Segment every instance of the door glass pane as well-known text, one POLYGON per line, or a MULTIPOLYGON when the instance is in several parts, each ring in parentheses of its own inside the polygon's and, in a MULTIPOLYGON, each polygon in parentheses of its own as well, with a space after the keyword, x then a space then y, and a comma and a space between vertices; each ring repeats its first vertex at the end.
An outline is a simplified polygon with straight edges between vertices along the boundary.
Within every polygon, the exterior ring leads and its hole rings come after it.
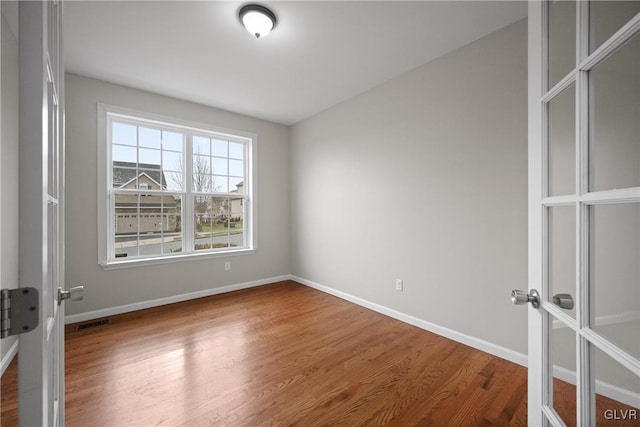
POLYGON ((602 351, 595 349, 596 408, 596 425, 635 426, 640 425, 640 377, 619 364, 602 351))
POLYGON ((568 426, 576 426, 576 389, 575 385, 576 377, 576 339, 575 332, 558 320, 552 320, 550 339, 550 360, 553 367, 552 378, 553 376, 553 407, 558 414, 568 426))
POLYGON ((640 12, 640 1, 630 1, 594 1, 590 2, 590 53, 595 50, 632 18, 640 12))
POLYGON ((550 1, 548 11, 548 29, 549 33, 548 46, 548 87, 551 88, 575 68, 576 48, 576 3, 573 1, 550 1))
POLYGON ((634 37, 596 67, 590 72, 591 86, 590 106, 592 121, 590 143, 590 191, 598 191, 640 186, 640 34, 634 37))
POLYGON ((572 85, 549 102, 548 111, 549 130, 548 139, 548 155, 549 169, 548 194, 551 196, 567 194, 574 194, 575 188, 575 86, 572 85))
MULTIPOLYGON (((548 277, 551 294, 550 296, 558 294, 571 294, 575 299, 576 273, 576 243, 575 234, 576 230, 575 221, 575 208, 563 206, 549 208, 549 214, 548 218, 549 228, 549 268, 548 277)), ((575 318, 576 312, 575 308, 565 311, 570 315, 575 318)))
POLYGON ((58 121, 59 117, 58 112, 58 104, 54 94, 56 88, 54 83, 49 83, 47 86, 48 98, 48 128, 47 132, 48 146, 48 194, 56 198, 58 197, 58 188, 59 146, 59 136, 58 121))
POLYGON ((640 358, 640 285, 640 203, 626 203, 628 204, 596 205, 590 207, 590 280, 595 293, 594 303, 595 309, 595 330, 634 356, 640 358))

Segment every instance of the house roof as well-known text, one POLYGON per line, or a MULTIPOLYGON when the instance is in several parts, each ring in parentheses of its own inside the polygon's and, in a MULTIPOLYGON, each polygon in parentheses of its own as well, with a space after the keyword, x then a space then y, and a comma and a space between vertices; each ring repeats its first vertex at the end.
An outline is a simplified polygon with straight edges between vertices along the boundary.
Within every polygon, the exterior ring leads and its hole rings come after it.
POLYGON ((142 174, 146 174, 151 179, 162 185, 162 188, 166 188, 166 179, 160 165, 128 162, 114 161, 113 164, 113 184, 114 188, 120 188, 142 174))

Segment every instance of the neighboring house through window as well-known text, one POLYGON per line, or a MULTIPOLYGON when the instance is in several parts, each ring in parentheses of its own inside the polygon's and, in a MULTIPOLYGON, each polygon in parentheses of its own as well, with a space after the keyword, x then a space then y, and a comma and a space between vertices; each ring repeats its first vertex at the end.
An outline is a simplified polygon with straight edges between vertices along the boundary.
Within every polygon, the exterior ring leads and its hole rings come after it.
POLYGON ((100 264, 105 267, 157 262, 187 258, 253 251, 255 247, 254 210, 252 204, 253 154, 256 135, 223 129, 111 106, 100 105, 99 173, 102 191, 99 197, 100 264))

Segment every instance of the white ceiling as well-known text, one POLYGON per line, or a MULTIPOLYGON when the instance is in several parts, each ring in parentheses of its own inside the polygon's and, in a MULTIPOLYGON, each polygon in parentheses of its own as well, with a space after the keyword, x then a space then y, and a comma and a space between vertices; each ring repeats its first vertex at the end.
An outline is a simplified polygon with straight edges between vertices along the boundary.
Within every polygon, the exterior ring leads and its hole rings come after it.
POLYGON ((526 16, 526 2, 398 1, 349 2, 335 1, 309 1, 259 2, 273 10, 279 20, 276 29, 265 38, 256 39, 246 32, 239 22, 237 12, 245 2, 197 1, 150 1, 134 2, 72 1, 66 3, 65 30, 66 70, 79 74, 171 96, 287 125, 300 121, 526 16))

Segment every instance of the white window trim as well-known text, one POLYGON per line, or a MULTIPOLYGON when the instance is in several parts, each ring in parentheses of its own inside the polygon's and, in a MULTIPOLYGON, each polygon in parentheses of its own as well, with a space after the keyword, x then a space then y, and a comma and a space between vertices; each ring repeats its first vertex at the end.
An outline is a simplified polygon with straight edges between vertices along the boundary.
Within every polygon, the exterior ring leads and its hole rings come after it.
MULTIPOLYGON (((132 109, 128 108, 98 103, 97 108, 97 189, 98 263, 104 270, 141 266, 158 265, 168 263, 243 255, 255 253, 257 248, 257 164, 255 160, 257 155, 257 135, 249 132, 225 128, 132 109), (245 231, 246 247, 242 248, 211 252, 185 253, 174 255, 161 255, 150 257, 121 260, 109 259, 109 247, 112 230, 109 211, 110 207, 109 194, 109 170, 111 166, 111 157, 110 142, 107 137, 108 115, 120 115, 138 118, 145 121, 162 125, 168 124, 172 128, 183 128, 190 131, 201 130, 212 132, 232 138, 242 138, 248 140, 249 148, 245 159, 247 174, 244 181, 249 183, 245 199, 249 205, 245 213, 245 231)), ((190 231, 182 229, 185 236, 185 246, 193 240, 190 231)), ((191 162, 190 155, 191 149, 188 143, 185 155, 187 162, 191 162)), ((183 216, 187 213, 183 206, 183 216)), ((184 204, 192 203, 185 199, 184 204)))

